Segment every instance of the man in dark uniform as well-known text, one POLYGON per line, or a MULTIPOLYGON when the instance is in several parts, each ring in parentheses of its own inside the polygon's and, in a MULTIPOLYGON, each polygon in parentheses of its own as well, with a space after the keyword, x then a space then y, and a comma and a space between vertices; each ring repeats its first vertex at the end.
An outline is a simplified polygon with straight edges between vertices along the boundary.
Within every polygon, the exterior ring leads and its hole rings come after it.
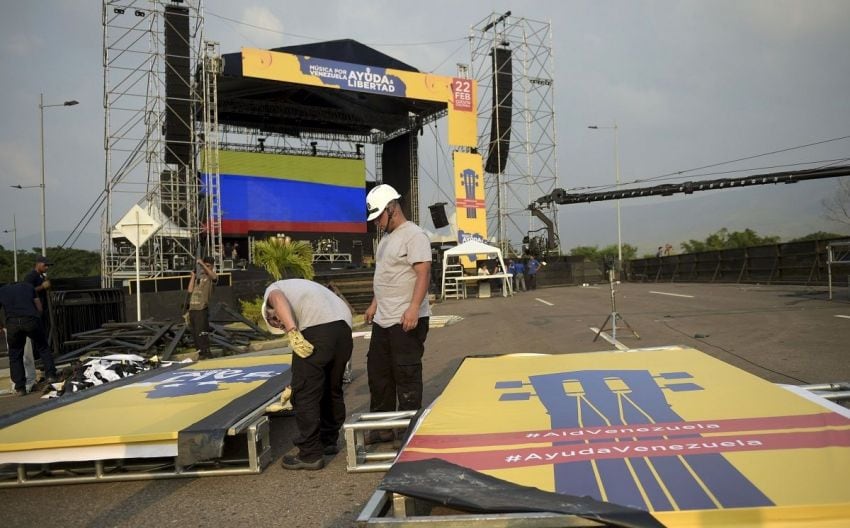
POLYGON ((49 342, 50 328, 48 297, 47 293, 51 286, 50 282, 47 278, 47 272, 52 263, 44 256, 37 256, 34 268, 25 275, 23 281, 32 285, 41 302, 41 317, 44 328, 44 333, 49 342))
POLYGON ((56 371, 51 353, 46 340, 42 323, 42 309, 41 302, 31 284, 23 282, 6 285, 0 289, 0 306, 5 310, 5 327, 9 351, 10 372, 16 393, 21 396, 25 395, 27 391, 23 359, 25 343, 27 338, 31 339, 36 355, 41 358, 46 379, 50 383, 57 381, 56 371))

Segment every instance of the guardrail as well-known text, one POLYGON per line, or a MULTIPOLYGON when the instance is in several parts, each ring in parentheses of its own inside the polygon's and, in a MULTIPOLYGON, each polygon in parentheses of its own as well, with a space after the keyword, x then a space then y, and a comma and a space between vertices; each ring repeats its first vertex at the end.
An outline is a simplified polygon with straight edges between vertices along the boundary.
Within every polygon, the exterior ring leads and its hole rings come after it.
MULTIPOLYGON (((828 245, 843 239, 817 240, 675 255, 631 260, 628 264, 626 276, 628 280, 639 282, 704 282, 827 285, 829 277, 828 245)), ((833 282, 838 285, 847 285, 847 277, 833 276, 833 282)))

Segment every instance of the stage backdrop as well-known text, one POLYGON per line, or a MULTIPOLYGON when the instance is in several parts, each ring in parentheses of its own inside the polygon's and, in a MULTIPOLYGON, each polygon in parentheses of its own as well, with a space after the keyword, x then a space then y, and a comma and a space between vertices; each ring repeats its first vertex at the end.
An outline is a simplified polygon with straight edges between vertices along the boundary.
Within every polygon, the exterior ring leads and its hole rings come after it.
MULTIPOLYGON (((219 162, 222 214, 222 231, 224 235, 243 236, 250 231, 282 232, 365 233, 365 161, 361 159, 348 159, 286 155, 268 153, 228 151, 219 152, 219 162)), ((202 174, 202 181, 206 182, 206 174, 202 174)))

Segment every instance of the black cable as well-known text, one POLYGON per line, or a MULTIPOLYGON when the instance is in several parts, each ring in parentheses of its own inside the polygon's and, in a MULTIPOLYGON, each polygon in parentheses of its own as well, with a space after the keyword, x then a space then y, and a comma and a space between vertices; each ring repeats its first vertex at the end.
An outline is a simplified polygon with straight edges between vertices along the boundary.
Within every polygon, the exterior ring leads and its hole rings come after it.
POLYGON ((662 323, 670 329, 676 332, 707 345, 718 349, 745 362, 763 370, 779 375, 798 382, 802 384, 809 384, 809 382, 803 380, 787 374, 771 369, 733 352, 723 347, 709 342, 703 338, 699 338, 691 335, 670 325, 667 320, 662 320, 662 323))
MULTIPOLYGON (((850 135, 822 140, 802 145, 795 146, 727 161, 715 163, 689 169, 662 174, 658 176, 634 180, 630 182, 622 182, 619 186, 643 183, 660 180, 700 177, 713 174, 709 173, 703 175, 691 176, 683 176, 687 173, 728 164, 744 161, 771 155, 828 143, 848 139, 850 135)), ((615 187, 611 185, 603 186, 588 186, 569 189, 571 191, 585 190, 615 187)), ((826 163, 825 167, 841 160, 821 160, 808 163, 826 163)), ((752 170, 762 170, 750 168, 731 172, 744 172, 752 170)), ((785 166, 792 166, 796 164, 789 164, 785 166)))
MULTIPOLYGON (((321 38, 293 33, 285 32, 270 28, 255 25, 244 22, 217 14, 206 9, 205 13, 214 17, 237 24, 268 32, 309 40, 318 41, 326 40, 321 38)), ((461 37, 439 41, 422 42, 414 43, 365 43, 371 46, 415 46, 441 44, 455 42, 462 40, 467 41, 466 37, 461 37)))

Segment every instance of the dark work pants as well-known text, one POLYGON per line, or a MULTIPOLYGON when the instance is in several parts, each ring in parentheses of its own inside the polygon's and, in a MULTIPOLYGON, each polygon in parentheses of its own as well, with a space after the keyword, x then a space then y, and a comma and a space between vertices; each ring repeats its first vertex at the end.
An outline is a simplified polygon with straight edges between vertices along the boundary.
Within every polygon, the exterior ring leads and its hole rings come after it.
POLYGON ((209 330, 209 309, 205 308, 201 310, 190 310, 190 327, 195 347, 199 350, 201 355, 208 355, 210 351, 209 338, 208 334, 209 330))
POLYGON ((41 359, 45 377, 54 377, 56 373, 54 362, 44 332, 41 319, 34 317, 8 317, 6 323, 7 338, 9 353, 10 374, 16 390, 26 390, 26 380, 23 362, 23 355, 27 337, 31 339, 33 346, 34 359, 41 359))
POLYGON ((293 442, 299 449, 299 459, 311 462, 322 457, 324 446, 337 444, 339 432, 345 421, 346 413, 343 390, 343 379, 346 364, 351 358, 353 346, 351 327, 343 320, 302 329, 302 336, 314 346, 314 352, 307 358, 302 358, 296 354, 292 354, 292 401, 298 433, 293 442))
POLYGON ((528 289, 531 290, 536 290, 537 286, 536 273, 534 274, 528 274, 528 289))
POLYGON ((418 320, 417 327, 405 333, 400 323, 385 329, 373 323, 369 349, 367 359, 367 370, 371 401, 369 409, 373 412, 384 412, 400 410, 416 410, 421 408, 423 388, 422 373, 422 357, 424 353, 424 345, 429 328, 429 317, 423 317, 418 320))

